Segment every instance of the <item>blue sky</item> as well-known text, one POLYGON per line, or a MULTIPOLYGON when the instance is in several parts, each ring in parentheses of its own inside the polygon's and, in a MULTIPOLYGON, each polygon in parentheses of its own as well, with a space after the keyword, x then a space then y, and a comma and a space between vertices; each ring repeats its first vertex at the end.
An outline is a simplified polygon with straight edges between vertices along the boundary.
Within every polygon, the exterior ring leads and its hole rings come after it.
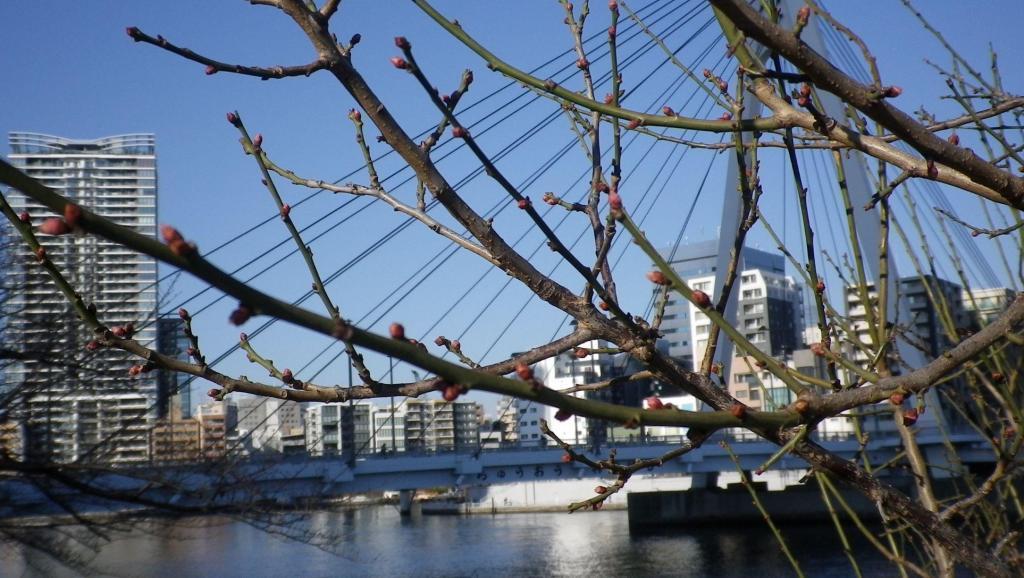
MULTIPOLYGON (((281 12, 236 1, 119 2, 98 0, 90 2, 0 2, 0 26, 7 48, 0 56, 6 78, 0 110, 0 134, 19 129, 85 139, 128 132, 154 132, 158 140, 161 222, 173 224, 205 250, 234 238, 275 211, 252 160, 241 153, 234 128, 223 119, 227 110, 239 110, 251 132, 261 132, 271 158, 303 175, 332 181, 360 168, 361 160, 346 113, 354 102, 329 75, 266 82, 228 74, 204 75, 202 66, 128 39, 124 27, 133 25, 220 60, 256 65, 301 64, 314 57, 301 32, 281 12)), ((494 271, 475 284, 487 267, 472 255, 458 253, 439 266, 430 261, 447 244, 415 223, 365 260, 348 263, 403 220, 387 208, 355 202, 338 209, 346 199, 322 193, 295 209, 291 215, 302 226, 328 214, 308 235, 312 236, 347 218, 312 244, 324 276, 348 264, 348 268, 329 288, 344 315, 380 332, 393 320, 403 321, 413 337, 460 336, 467 353, 486 362, 545 341, 555 334, 564 318, 514 285, 499 293, 507 278, 494 271), (416 278, 412 292, 386 314, 375 305, 426 262, 430 278, 416 278)), ((506 82, 408 2, 345 1, 333 27, 340 40, 362 33, 353 61, 396 116, 415 134, 437 122, 438 116, 411 76, 393 69, 386 60, 397 53, 392 38, 402 33, 412 41, 418 60, 443 93, 455 87, 462 69, 473 68, 477 79, 462 107, 475 103, 506 82)), ((710 162, 714 163, 685 238, 700 239, 715 236, 726 156, 698 150, 686 153, 670 176, 683 151, 664 142, 642 157, 648 142, 638 142, 625 153, 625 170, 636 169, 622 190, 634 214, 647 213, 644 227, 657 244, 673 241, 710 162)), ((958 113, 952 103, 939 99, 946 86, 924 58, 948 67, 949 58, 896 0, 832 1, 835 16, 861 34, 876 54, 885 81, 905 88, 897 104, 910 112, 922 105, 941 117, 958 113)), ((438 2, 436 6, 501 57, 521 68, 530 69, 571 46, 557 2, 438 2)), ((933 0, 917 4, 978 69, 988 70, 988 43, 1000 54, 1004 84, 1009 92, 1020 92, 1023 46, 1015 41, 1021 8, 1017 0, 976 3, 933 0)), ((523 181, 572 139, 560 117, 498 163, 514 183, 523 181)), ((255 341, 257 349, 286 367, 300 368, 329 342, 280 323, 255 341)), ((478 177, 461 190, 481 213, 496 205, 507 207, 494 221, 509 241, 525 233, 523 252, 531 253, 540 241, 494 183, 478 177)), ((651 23, 675 48, 710 18, 698 1, 651 7, 651 23)), ((542 99, 511 116, 508 108, 483 124, 507 118, 480 138, 487 150, 495 153, 556 108, 542 99)), ((647 259, 623 242, 617 281, 627 309, 642 314, 648 302, 647 259)), ((720 114, 685 98, 691 84, 659 102, 659 95, 679 74, 669 67, 652 72, 629 102, 636 107, 669 105, 714 118, 720 114)), ((525 191, 537 201, 546 190, 581 195, 582 185, 572 183, 587 167, 579 147, 572 147, 567 156, 525 191)), ((267 250, 287 234, 276 219, 213 257, 228 270, 267 250)), ((234 303, 226 299, 199 316, 196 324, 209 357, 233 345, 238 330, 225 321, 234 303)), ((310 285, 299 258, 293 256, 253 282, 281 298, 298 298, 310 285)), ((775 226, 792 222, 792 202, 782 202, 784 184, 765 168, 767 206, 775 226)), ((711 66, 723 53, 712 23, 679 54, 688 62, 708 47, 703 66, 711 66)), ((378 165, 382 175, 399 173, 384 185, 406 200, 413 193, 400 164, 389 158, 378 165)), ((663 56, 655 49, 624 71, 626 89, 633 89, 663 56)), ((453 183, 475 169, 476 163, 461 152, 439 163, 453 183)), ((464 120, 472 122, 523 92, 512 87, 465 113, 464 120)), ((193 295, 202 286, 186 278, 163 288, 169 307, 193 295)), ((238 353, 218 367, 230 373, 263 376, 238 353)), ((317 379, 325 383, 348 383, 344 363, 338 360, 317 379)), ((950 192, 950 202, 967 217, 978 216, 976 200, 950 192)), ((608 26, 604 1, 593 3, 591 33, 608 26)), ((240 274, 251 274, 293 248, 288 243, 240 274)), ((580 218, 570 217, 562 230, 570 241, 586 229, 580 218)), ((285 198, 294 205, 312 192, 281 184, 285 198)), ((543 271, 558 264, 545 248, 535 258, 543 271)), ((210 291, 187 305, 192 310, 209 303, 218 293, 210 291)), ((580 286, 562 267, 555 276, 576 288, 580 286)), ((320 368, 338 349, 332 349, 304 374, 320 368)), ((771 247, 764 233, 754 232, 754 244, 771 247)), ((387 360, 369 358, 377 375, 387 360)), ((409 379, 409 368, 399 367, 395 379, 409 379)), ((555 211, 546 220, 554 225, 565 216, 555 211)), ((581 243, 578 255, 592 255, 592 248, 581 243)), ((795 229, 788 226, 787 241, 797 241, 795 229)), ((366 182, 359 171, 346 180, 366 182)), ((576 57, 564 56, 557 64, 570 64, 576 57)), ((437 157, 453 148, 442 143, 437 157)), ((646 2, 629 4, 640 11, 646 2)), ((386 150, 373 142, 375 154, 386 150)))

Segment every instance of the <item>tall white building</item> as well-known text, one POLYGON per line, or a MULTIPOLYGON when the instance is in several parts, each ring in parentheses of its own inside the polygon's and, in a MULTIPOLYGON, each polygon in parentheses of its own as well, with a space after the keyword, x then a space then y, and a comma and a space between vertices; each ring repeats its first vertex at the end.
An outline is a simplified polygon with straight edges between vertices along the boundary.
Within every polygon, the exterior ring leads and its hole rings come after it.
MULTIPOLYGON (((10 408, 12 417, 25 424, 27 456, 67 462, 85 459, 118 462, 142 461, 148 458, 147 431, 155 416, 158 388, 155 372, 130 379, 128 369, 137 362, 122 352, 107 350, 86 353, 85 347, 92 337, 27 249, 15 249, 14 264, 5 274, 14 287, 4 340, 33 358, 8 368, 7 383, 21 395, 10 408), (54 365, 46 361, 67 360, 72 353, 80 366, 54 365)), ((157 179, 154 135, 130 134, 90 140, 77 140, 35 133, 11 132, 9 160, 22 171, 100 215, 144 235, 155 236, 157 179)), ((93 235, 39 236, 49 256, 88 303, 95 305, 102 321, 112 327, 131 323, 138 329, 134 337, 149 347, 156 341, 157 271, 155 260, 93 235)), ((35 226, 53 214, 18 191, 10 191, 9 201, 16 212, 28 211, 35 226)))

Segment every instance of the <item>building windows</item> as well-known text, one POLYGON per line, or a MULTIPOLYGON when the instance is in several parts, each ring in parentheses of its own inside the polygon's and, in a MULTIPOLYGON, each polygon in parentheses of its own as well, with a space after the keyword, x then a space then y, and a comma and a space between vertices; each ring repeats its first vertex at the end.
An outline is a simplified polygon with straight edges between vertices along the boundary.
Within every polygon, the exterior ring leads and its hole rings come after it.
POLYGON ((759 298, 763 296, 763 290, 760 288, 756 288, 742 291, 742 299, 747 300, 755 298, 759 298))
POLYGON ((763 313, 764 311, 764 303, 756 303, 754 304, 747 304, 743 305, 743 314, 747 315, 763 313))
POLYGON ((756 281, 756 275, 754 274, 744 274, 741 278, 741 282, 745 284, 748 283, 752 283, 756 281))

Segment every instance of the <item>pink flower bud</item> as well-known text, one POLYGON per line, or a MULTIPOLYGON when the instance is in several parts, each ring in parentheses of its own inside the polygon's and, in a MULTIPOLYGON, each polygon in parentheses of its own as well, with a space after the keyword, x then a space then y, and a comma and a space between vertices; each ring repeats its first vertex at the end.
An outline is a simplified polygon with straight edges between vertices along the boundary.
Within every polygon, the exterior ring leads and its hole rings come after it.
POLYGON ((608 35, 610 39, 615 39, 617 35, 617 30, 615 26, 610 26, 608 29, 608 35))
POLYGON ((574 349, 574 353, 575 357, 579 359, 583 359, 589 356, 589 351, 584 348, 579 347, 574 349))
POLYGON ((578 59, 576 64, 579 69, 583 70, 589 68, 589 62, 586 58, 582 57, 578 59))
POLYGON ((608 7, 610 11, 615 12, 618 10, 617 0, 610 0, 608 3, 608 7))
POLYGON ((517 362, 515 369, 516 376, 521 380, 526 381, 533 379, 533 372, 529 365, 522 362, 517 362))
POLYGON ((238 326, 244 324, 251 318, 254 313, 251 307, 244 304, 239 304, 237 308, 230 314, 229 321, 234 325, 238 326))
POLYGON ((30 214, 26 211, 22 211, 19 215, 19 220, 25 223, 29 223, 31 219, 31 218, 30 214))
POLYGON ((408 68, 408 64, 403 58, 395 56, 395 57, 390 58, 390 61, 394 67, 399 69, 404 70, 408 68))
POLYGON ((283 204, 281 208, 280 209, 280 214, 282 219, 287 219, 289 216, 291 208, 289 204, 283 204))
POLYGON ((208 390, 207 395, 212 398, 214 399, 218 399, 221 395, 223 390, 215 388, 211 388, 213 389, 208 390))
POLYGON ((884 89, 884 96, 888 98, 894 98, 899 97, 902 93, 902 88, 898 86, 889 86, 884 89))
POLYGON ((604 104, 612 104, 614 100, 614 99, 613 95, 609 93, 610 94, 606 94, 603 100, 604 104))
POLYGON ((650 396, 645 399, 646 404, 648 409, 661 409, 665 406, 662 401, 659 397, 655 396, 650 396))
POLYGON ((695 290, 692 294, 692 299, 695 304, 699 307, 703 308, 707 308, 711 306, 711 300, 707 293, 703 291, 699 290, 695 290))
POLYGON ((100 346, 99 342, 95 340, 92 340, 87 343, 86 348, 89 351, 93 351, 98 350, 100 346))
POLYGON ((64 208, 64 219, 69 227, 74 228, 78 226, 82 216, 82 211, 79 205, 72 203, 67 203, 64 208))
POLYGON ((672 117, 673 116, 677 116, 675 112, 672 108, 668 106, 664 106, 662 110, 663 114, 666 116, 672 117))
POLYGON ((726 121, 731 121, 733 117, 732 113, 727 111, 726 110, 719 118, 719 120, 726 121))
POLYGON ((443 399, 448 402, 452 402, 456 400, 461 393, 461 388, 456 385, 447 384, 443 389, 442 394, 443 399))
POLYGON ((128 336, 128 330, 123 326, 116 326, 111 329, 112 334, 120 338, 124 338, 128 336))
POLYGON ((350 109, 348 117, 352 120, 356 122, 361 122, 361 112, 356 109, 350 109))
POLYGON ((546 192, 542 198, 543 202, 549 205, 554 206, 558 204, 558 200, 554 194, 550 192, 546 192))
POLYGON ((601 495, 607 493, 608 489, 608 488, 602 485, 598 486, 594 488, 594 493, 601 495))
POLYGON ((737 419, 742 420, 746 414, 747 408, 744 404, 736 402, 738 403, 733 403, 730 409, 730 413, 737 419))
POLYGON ((927 164, 927 176, 932 179, 936 179, 939 174, 938 168, 933 160, 929 160, 927 164))
POLYGON ((573 457, 569 454, 567 453, 562 455, 561 459, 562 463, 566 463, 567 464, 573 462, 573 457))
POLYGON ((188 320, 190 317, 189 313, 186 309, 182 308, 181 307, 178 311, 178 316, 183 320, 188 320))
POLYGON ((39 262, 43 262, 47 256, 46 250, 44 246, 39 246, 35 251, 36 258, 39 262))
POLYGON ((960 142, 960 139, 957 133, 954 132, 949 135, 947 139, 949 143, 953 144, 955 146, 959 146, 960 142))
POLYGON ((239 335, 239 341, 243 342, 247 342, 249 338, 249 337, 245 332, 241 332, 239 335))
POLYGON ((819 280, 815 288, 818 293, 824 293, 826 286, 823 280, 819 280))
POLYGON ((240 119, 236 112, 229 112, 226 114, 226 118, 229 123, 236 127, 240 126, 240 119))
POLYGON ((461 344, 459 340, 452 340, 450 346, 452 350, 457 352, 461 351, 461 344))
POLYGON ((566 421, 571 418, 573 414, 569 411, 564 409, 559 409, 554 416, 556 420, 561 421, 566 421))
POLYGON ((217 68, 216 67, 212 65, 208 65, 205 69, 205 74, 208 75, 212 75, 218 72, 217 68))
POLYGON ((595 186, 595 190, 599 193, 606 193, 610 190, 608 184, 603 181, 598 181, 595 186))
POLYGON ((398 36, 394 38, 395 45, 400 49, 404 50, 408 50, 411 46, 408 40, 403 36, 398 36))
POLYGON ((796 21, 799 26, 806 26, 809 20, 810 14, 810 7, 805 5, 800 8, 797 13, 796 21))
POLYGON ((663 272, 659 270, 654 270, 648 272, 646 276, 648 280, 657 285, 665 286, 670 284, 671 282, 663 272))
POLYGON ((824 343, 820 342, 816 342, 810 345, 811 351, 816 355, 820 357, 826 356, 828 351, 824 343))
POLYGON ((448 339, 447 339, 443 336, 438 336, 434 341, 435 345, 436 345, 440 347, 444 346, 449 343, 448 339))
POLYGON ((632 119, 627 125, 627 129, 632 130, 634 130, 640 126, 642 122, 640 119, 632 119))
POLYGON ((294 376, 292 372, 288 367, 282 372, 281 381, 284 383, 289 384, 294 381, 294 376))
POLYGON ((134 365, 128 370, 129 376, 135 377, 141 374, 143 369, 141 365, 134 365))
POLYGON ((192 357, 190 358, 195 358, 198 356, 198 352, 195 348, 191 347, 188 347, 186 351, 187 356, 192 357))
POLYGON ((528 196, 522 199, 518 199, 517 204, 518 208, 524 210, 531 206, 531 202, 528 196))
POLYGON ((903 413, 903 425, 908 427, 915 424, 919 417, 919 411, 915 408, 910 408, 903 413))
POLYGON ((257 133, 252 142, 253 146, 256 150, 260 150, 262 148, 263 138, 261 133, 257 133))
POLYGON ((175 241, 179 241, 183 240, 182 235, 173 227, 169 225, 162 225, 160 230, 165 243, 170 244, 175 241))
POLYGON ((609 204, 610 208, 614 211, 621 211, 623 207, 622 200, 620 196, 616 190, 612 190, 609 194, 609 204))
POLYGON ((452 128, 452 138, 464 138, 469 134, 464 127, 457 126, 452 128))
POLYGON ((729 85, 726 81, 719 79, 717 83, 717 85, 720 91, 724 93, 728 92, 729 85))
POLYGON ((395 322, 389 326, 389 334, 392 339, 401 340, 406 340, 405 330, 403 325, 399 323, 395 322))
POLYGON ((72 231, 71 229, 63 219, 57 218, 49 218, 37 227, 38 232, 44 234, 57 236, 66 234, 72 231))

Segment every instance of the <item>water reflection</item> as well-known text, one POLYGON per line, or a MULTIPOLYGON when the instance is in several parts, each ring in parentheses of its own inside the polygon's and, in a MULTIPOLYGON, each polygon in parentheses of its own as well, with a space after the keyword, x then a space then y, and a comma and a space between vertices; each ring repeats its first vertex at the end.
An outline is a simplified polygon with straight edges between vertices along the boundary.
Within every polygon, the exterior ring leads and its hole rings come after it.
MULTIPOLYGON (((693 530, 670 529, 652 534, 630 535, 625 512, 508 514, 461 517, 429 516, 400 517, 394 508, 381 506, 335 512, 315 512, 302 519, 301 529, 337 536, 331 552, 272 536, 245 523, 218 517, 192 518, 168 522, 153 521, 105 546, 92 561, 105 575, 178 578, 203 575, 224 578, 269 576, 442 577, 583 576, 593 578, 608 576, 735 578, 785 576, 794 574, 768 530, 762 526, 693 530)), ((853 574, 830 526, 800 526, 784 528, 788 541, 808 576, 848 576, 853 574)), ((40 564, 40 555, 23 548, 0 550, 0 577, 77 575, 40 564)), ((897 573, 869 548, 857 544, 862 573, 871 576, 893 576, 897 573)))

